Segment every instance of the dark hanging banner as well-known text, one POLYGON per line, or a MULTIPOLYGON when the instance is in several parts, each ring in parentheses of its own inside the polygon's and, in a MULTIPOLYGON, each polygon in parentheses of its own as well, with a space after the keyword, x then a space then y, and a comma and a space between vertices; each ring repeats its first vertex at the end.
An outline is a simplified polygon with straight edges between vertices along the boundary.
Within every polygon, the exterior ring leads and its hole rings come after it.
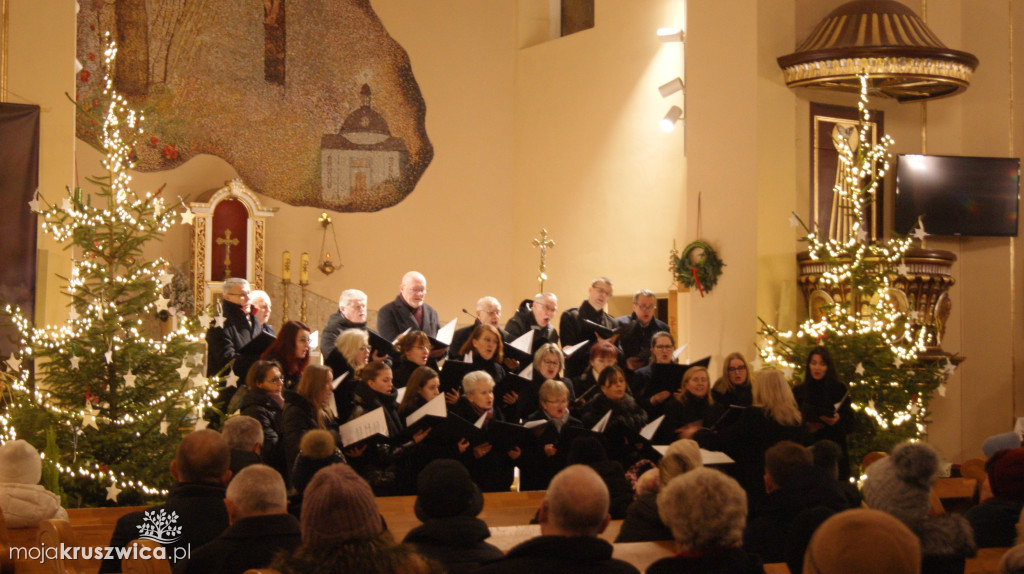
MULTIPOLYGON (((37 216, 30 211, 28 202, 33 199, 38 185, 40 123, 40 107, 35 105, 0 103, 0 227, 3 231, 2 249, 0 249, 0 302, 20 307, 26 317, 32 320, 34 313, 37 237, 36 230, 37 216)), ((17 346, 17 331, 10 324, 0 324, 0 361, 5 360, 17 346)))

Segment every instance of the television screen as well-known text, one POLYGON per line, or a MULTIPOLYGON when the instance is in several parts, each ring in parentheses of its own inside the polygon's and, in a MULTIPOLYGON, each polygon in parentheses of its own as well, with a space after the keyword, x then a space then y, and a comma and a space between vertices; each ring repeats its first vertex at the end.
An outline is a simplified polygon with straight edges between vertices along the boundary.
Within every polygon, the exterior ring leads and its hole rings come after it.
POLYGON ((928 234, 954 236, 1017 236, 1020 166, 1020 158, 992 158, 924 155, 898 155, 894 229, 897 233, 908 234, 915 228, 920 217, 928 234))

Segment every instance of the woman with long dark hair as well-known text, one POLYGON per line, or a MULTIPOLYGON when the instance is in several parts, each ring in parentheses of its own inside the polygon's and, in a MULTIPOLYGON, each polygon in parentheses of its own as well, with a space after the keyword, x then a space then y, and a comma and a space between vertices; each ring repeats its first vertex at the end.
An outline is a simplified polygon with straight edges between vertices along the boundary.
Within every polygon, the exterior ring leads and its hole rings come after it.
POLYGON ((847 386, 839 380, 834 361, 828 349, 819 345, 810 351, 806 364, 804 381, 793 388, 793 393, 803 415, 804 424, 809 436, 809 444, 827 439, 840 445, 843 455, 839 462, 839 474, 841 479, 848 479, 850 475, 850 466, 847 435, 853 428, 853 412, 847 386))
POLYGON ((275 361, 259 360, 254 363, 248 371, 246 379, 246 391, 238 406, 241 415, 249 416, 260 422, 264 436, 264 440, 261 453, 264 463, 278 470, 287 481, 288 471, 286 467, 283 446, 283 432, 281 422, 281 416, 284 400, 281 394, 284 381, 280 364, 275 361))
POLYGON ((293 389, 298 383, 304 369, 309 364, 310 356, 310 328, 303 323, 298 321, 288 321, 282 327, 276 339, 263 353, 260 358, 264 360, 275 360, 281 365, 286 388, 293 389))
POLYGON ((311 429, 328 429, 336 431, 337 425, 333 416, 327 409, 332 393, 332 372, 330 368, 320 365, 308 365, 294 391, 285 390, 283 394, 285 402, 282 414, 282 428, 284 435, 284 448, 286 467, 291 470, 299 453, 302 436, 311 429))

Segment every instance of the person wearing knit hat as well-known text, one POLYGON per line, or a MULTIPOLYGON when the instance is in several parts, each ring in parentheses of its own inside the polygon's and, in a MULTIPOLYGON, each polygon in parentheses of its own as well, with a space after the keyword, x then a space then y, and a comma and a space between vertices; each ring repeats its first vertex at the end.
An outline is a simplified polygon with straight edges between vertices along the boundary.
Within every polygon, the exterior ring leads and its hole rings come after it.
POLYGON ((1015 527, 1024 505, 1024 448, 1014 448, 997 451, 986 462, 986 472, 993 497, 968 510, 964 515, 974 530, 975 540, 979 548, 1013 546, 1016 533, 1015 527))
POLYGON ((501 550, 485 541, 491 534, 486 523, 477 518, 483 507, 483 497, 477 485, 472 482, 469 472, 459 461, 450 459, 438 459, 429 463, 417 477, 417 497, 414 508, 415 515, 424 523, 409 532, 403 542, 414 546, 418 552, 441 563, 453 574, 473 571, 482 563, 502 556, 501 550))
POLYGON ((21 528, 36 527, 42 521, 48 519, 68 519, 67 512, 61 507, 59 498, 39 484, 41 477, 41 460, 38 451, 26 441, 18 439, 9 441, 0 446, 0 507, 3 511, 3 516, 9 528, 21 528))
POLYGON ((917 574, 921 571, 921 550, 917 537, 901 522, 885 512, 867 509, 854 509, 841 512, 826 520, 815 532, 805 554, 803 569, 803 574, 917 574))
POLYGON ((976 548, 971 527, 963 517, 958 515, 929 516, 931 500, 931 486, 938 480, 939 468, 939 458, 935 449, 926 443, 916 442, 905 442, 896 446, 889 457, 882 458, 868 467, 867 476, 862 488, 865 501, 869 507, 886 512, 901 521, 919 537, 922 555, 922 572, 962 572, 966 558, 976 555, 976 548))
POLYGON ((356 572, 377 573, 405 571, 419 572, 426 561, 407 547, 395 544, 392 535, 386 529, 369 484, 346 464, 336 463, 318 471, 306 487, 301 514, 302 545, 292 553, 278 558, 271 567, 285 574, 316 572, 356 572))
POLYGON ((690 439, 678 439, 670 445, 659 462, 656 470, 658 477, 658 487, 649 492, 640 494, 631 502, 626 511, 626 515, 615 542, 634 542, 672 540, 672 532, 662 521, 658 513, 657 492, 676 476, 703 466, 700 449, 696 442, 690 439))

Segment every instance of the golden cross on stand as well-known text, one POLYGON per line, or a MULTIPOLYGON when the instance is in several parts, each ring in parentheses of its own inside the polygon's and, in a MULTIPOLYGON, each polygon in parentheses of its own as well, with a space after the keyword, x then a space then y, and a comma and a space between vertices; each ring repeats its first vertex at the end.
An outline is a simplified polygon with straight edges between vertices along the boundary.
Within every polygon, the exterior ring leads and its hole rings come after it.
POLYGON ((232 240, 231 235, 231 229, 225 229, 225 237, 215 239, 217 244, 225 246, 225 255, 224 264, 225 266, 224 279, 232 277, 230 266, 231 265, 230 250, 233 245, 238 245, 240 241, 236 238, 232 240))
POLYGON ((544 292, 544 283, 547 278, 546 271, 546 258, 548 249, 555 247, 555 242, 549 238, 547 230, 542 228, 540 238, 533 238, 532 245, 540 249, 540 260, 538 280, 540 287, 540 292, 544 292))

